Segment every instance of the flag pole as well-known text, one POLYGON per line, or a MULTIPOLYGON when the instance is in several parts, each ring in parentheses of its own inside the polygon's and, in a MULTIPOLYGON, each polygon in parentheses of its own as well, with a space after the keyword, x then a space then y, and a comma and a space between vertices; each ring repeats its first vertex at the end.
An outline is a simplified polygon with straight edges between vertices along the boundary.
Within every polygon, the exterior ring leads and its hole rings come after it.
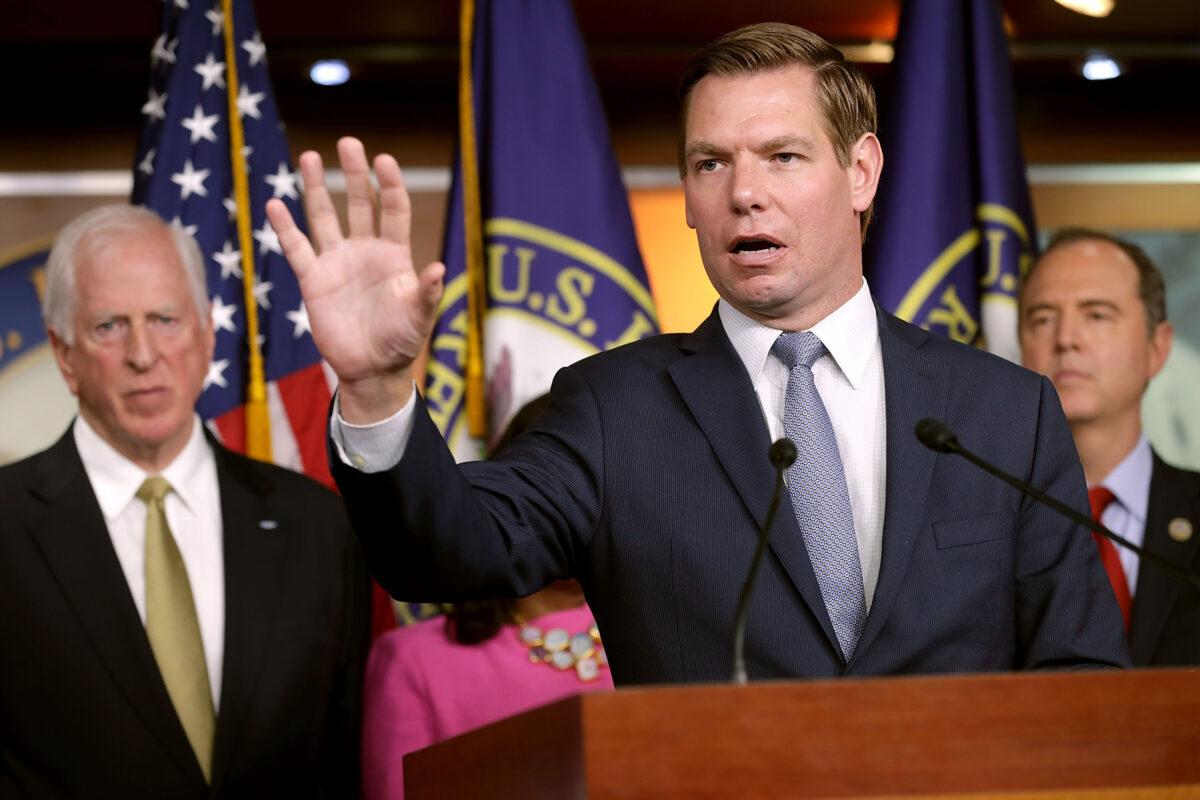
POLYGON ((463 188, 466 270, 468 287, 467 296, 466 390, 466 407, 470 436, 484 440, 488 433, 483 350, 483 319, 486 303, 486 289, 478 159, 474 114, 474 94, 472 56, 475 7, 474 0, 462 0, 460 18, 459 132, 462 184, 463 188))
POLYGON ((243 271, 244 305, 247 323, 246 334, 249 362, 249 379, 246 386, 245 425, 247 455, 265 462, 272 462, 270 423, 266 394, 265 370, 259 342, 259 324, 257 312, 257 302, 254 292, 255 272, 253 243, 251 231, 249 189, 243 153, 244 147, 244 132, 237 104, 238 92, 236 45, 234 31, 233 0, 222 0, 224 41, 227 70, 228 115, 230 131, 230 156, 237 213, 237 226, 243 271))

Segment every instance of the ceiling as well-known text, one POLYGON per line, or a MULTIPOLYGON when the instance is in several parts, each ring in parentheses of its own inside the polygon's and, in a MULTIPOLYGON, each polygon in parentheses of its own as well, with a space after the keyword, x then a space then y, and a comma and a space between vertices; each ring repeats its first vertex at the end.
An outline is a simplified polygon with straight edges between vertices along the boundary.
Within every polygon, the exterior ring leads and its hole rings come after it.
MULTIPOLYGON (((1019 118, 1030 162, 1200 160, 1200 105, 1194 98, 1200 85, 1200 0, 1120 0, 1110 17, 1098 21, 1064 10, 1050 0, 1002 0, 1012 42, 1019 118), (1091 49, 1107 49, 1126 64, 1127 74, 1113 81, 1091 84, 1078 77, 1078 64, 1091 49)), ((372 134, 395 143, 411 162, 440 163, 448 159, 454 124, 458 2, 441 0, 257 0, 259 25, 269 49, 277 99, 297 147, 344 130, 372 134), (344 87, 316 87, 305 76, 312 60, 338 56, 350 62, 355 78, 344 87)), ((135 137, 146 83, 149 48, 158 32, 162 0, 123 0, 117 4, 88 0, 10 3, 0 35, 0 69, 4 69, 6 122, 0 133, 0 168, 45 167, 47 149, 55 150, 54 163, 94 167, 112 160, 128 166, 125 137, 135 137), (75 145, 82 130, 96 140, 86 152, 75 145)), ((805 25, 838 44, 860 44, 895 37, 900 0, 576 0, 575 8, 614 131, 619 156, 626 163, 668 163, 674 116, 673 85, 688 54, 713 36, 748 22, 776 19, 805 25)), ((890 69, 887 64, 868 64, 867 73, 886 94, 890 69)))

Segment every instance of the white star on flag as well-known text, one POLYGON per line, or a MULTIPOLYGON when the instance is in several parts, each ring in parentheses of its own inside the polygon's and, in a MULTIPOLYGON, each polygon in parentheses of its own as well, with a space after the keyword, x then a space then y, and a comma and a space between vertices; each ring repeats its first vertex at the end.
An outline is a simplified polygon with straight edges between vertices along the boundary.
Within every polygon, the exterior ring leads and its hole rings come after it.
POLYGON ((241 46, 249 55, 249 66, 253 67, 257 66, 258 62, 264 58, 266 49, 264 44, 261 39, 261 33, 256 31, 253 38, 242 42, 241 46))
POLYGON ((290 199, 300 199, 297 190, 297 184, 300 178, 299 173, 288 171, 286 163, 281 161, 276 174, 266 176, 264 180, 273 188, 275 198, 286 197, 290 199))
POLYGON ((229 366, 229 359, 219 359, 221 360, 211 361, 201 389, 205 390, 214 384, 221 388, 227 388, 227 382, 223 374, 224 370, 229 366))
POLYGON ((231 242, 227 240, 222 251, 213 253, 212 258, 221 266, 221 279, 225 280, 232 276, 240 280, 243 276, 241 268, 241 251, 233 249, 231 242))
POLYGON ((155 148, 149 149, 144 157, 137 167, 138 171, 148 176, 152 175, 154 171, 154 167, 153 165, 156 152, 155 148))
POLYGON ((287 319, 294 323, 294 338, 298 339, 305 333, 311 333, 311 329, 309 319, 305 305, 302 301, 298 309, 294 311, 290 311, 286 313, 287 319))
POLYGON ((190 236, 194 238, 198 229, 198 225, 185 225, 181 220, 180 216, 176 215, 170 224, 175 228, 180 230, 186 233, 190 236))
POLYGON ((212 53, 208 53, 205 61, 195 66, 194 71, 202 77, 203 83, 201 91, 206 91, 215 85, 220 88, 225 88, 224 72, 226 67, 224 62, 216 62, 212 53))
POLYGON ((269 297, 269 293, 273 287, 273 283, 269 281, 261 281, 255 283, 253 287, 253 293, 259 306, 268 311, 271 307, 269 297))
POLYGON ((187 159, 185 163, 183 172, 172 174, 171 180, 180 186, 181 200, 185 200, 192 194, 196 194, 202 197, 207 197, 207 191, 203 183, 210 174, 210 170, 206 169, 200 170, 194 170, 191 160, 187 159))
POLYGON ((253 232, 253 238, 260 244, 259 255, 264 255, 269 252, 273 252, 282 255, 282 251, 277 234, 270 225, 269 220, 264 219, 262 228, 253 232))
POLYGON ((236 328, 232 321, 238 305, 234 304, 225 305, 220 295, 213 295, 211 307, 211 315, 214 329, 219 330, 225 330, 231 332, 236 333, 236 328))
POLYGON ((187 9, 189 4, 188 0, 174 0, 175 7, 185 10, 187 9))
POLYGON ((217 137, 213 130, 213 126, 220 120, 219 114, 205 116, 201 105, 197 103, 193 116, 181 121, 181 125, 192 133, 190 143, 194 145, 203 139, 213 142, 217 142, 217 137))
POLYGON ((224 16, 223 12, 214 8, 206 12, 205 17, 213 24, 212 34, 215 36, 219 35, 223 26, 224 16))
POLYGON ((175 49, 178 43, 177 39, 172 40, 168 43, 166 38, 166 34, 160 34, 153 47, 152 52, 152 65, 156 66, 161 62, 166 62, 172 64, 176 62, 175 49))
POLYGON ((238 97, 236 102, 240 117, 244 117, 248 115, 255 119, 261 119, 262 115, 258 105, 265 98, 265 93, 259 92, 251 93, 247 84, 242 84, 239 89, 238 97))
POLYGON ((165 105, 168 95, 166 92, 160 95, 152 88, 150 88, 148 99, 141 109, 141 113, 147 116, 160 120, 165 119, 165 105))
POLYGON ((229 221, 233 221, 236 217, 238 208, 236 202, 232 196, 222 199, 222 204, 227 212, 229 221))

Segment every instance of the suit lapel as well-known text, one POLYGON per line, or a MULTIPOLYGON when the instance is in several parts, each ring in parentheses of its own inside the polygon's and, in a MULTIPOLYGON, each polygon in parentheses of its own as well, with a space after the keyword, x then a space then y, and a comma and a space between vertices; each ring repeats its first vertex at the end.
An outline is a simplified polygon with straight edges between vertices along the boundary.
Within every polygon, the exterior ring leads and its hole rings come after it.
MULTIPOLYGON (((672 363, 668 370, 679 392, 713 449, 735 489, 760 529, 764 523, 774 484, 774 471, 768 460, 769 432, 762 416, 760 403, 744 365, 729 341, 715 309, 705 322, 681 342, 681 348, 689 355, 672 363)), ((836 652, 837 639, 829 618, 790 503, 785 495, 780 505, 770 538, 771 548, 819 623, 836 652)))
POLYGON ((936 455, 916 439, 913 428, 924 417, 943 418, 946 406, 949 383, 948 369, 939 362, 921 353, 919 347, 931 334, 897 319, 881 309, 877 309, 885 384, 887 459, 885 512, 880 570, 871 608, 854 657, 859 659, 882 628, 894 605, 905 576, 914 545, 919 534, 936 455))
MULTIPOLYGON (((1169 522, 1177 517, 1187 519, 1195 526, 1200 526, 1200 492, 1187 474, 1168 465, 1154 454, 1143 546, 1184 570, 1189 569, 1200 551, 1200 535, 1193 535, 1187 542, 1175 542, 1168 534, 1169 522)), ((1179 582, 1152 564, 1143 563, 1139 569, 1131 623, 1131 654, 1135 665, 1146 665, 1152 657, 1172 608, 1182 588, 1179 582)))
POLYGON ((286 559, 286 532, 281 529, 268 501, 274 488, 269 479, 212 441, 217 468, 223 532, 226 606, 225 615, 225 637, 221 697, 214 750, 213 786, 218 788, 239 745, 239 737, 252 701, 256 682, 262 679, 262 665, 269 657, 267 646, 278 605, 283 602, 282 583, 286 559))
POLYGON ((38 467, 38 483, 31 490, 45 513, 31 522, 30 533, 104 666, 141 719, 177 765, 203 785, 203 777, 160 676, 145 631, 107 530, 107 526, 74 443, 72 428, 43 456, 38 467))

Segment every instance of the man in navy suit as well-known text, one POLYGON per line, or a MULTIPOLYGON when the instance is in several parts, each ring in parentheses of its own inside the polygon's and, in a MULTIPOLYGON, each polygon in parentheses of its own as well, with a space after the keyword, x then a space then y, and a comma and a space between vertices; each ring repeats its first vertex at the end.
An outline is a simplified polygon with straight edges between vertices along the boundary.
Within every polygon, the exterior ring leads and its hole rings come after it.
MULTIPOLYGON (((1167 315, 1164 281, 1156 266, 1139 246, 1097 231, 1070 229, 1059 232, 1027 274, 1020 295, 1020 329, 1024 364, 1050 377, 1057 389, 1082 462, 1094 511, 1110 529, 1186 570, 1200 569, 1200 474, 1169 466, 1151 447, 1142 430, 1142 398, 1150 380, 1165 366, 1174 334, 1167 315)), ((1150 563, 1140 563, 1135 554, 1098 540, 1108 575, 1125 617, 1135 666, 1200 665, 1200 594, 1150 563)))
POLYGON ((658 336, 583 361, 558 373, 548 414, 497 461, 456 466, 413 388, 412 365, 431 329, 442 287, 443 265, 414 270, 408 248, 408 203, 395 160, 377 157, 381 214, 376 235, 368 163, 357 140, 338 143, 349 194, 349 237, 343 237, 314 152, 300 158, 316 252, 278 202, 267 209, 301 283, 317 344, 342 380, 330 432, 341 461, 334 472, 376 577, 397 597, 448 599, 528 594, 560 577, 580 578, 603 635, 617 683, 727 679, 734 607, 770 498, 773 473, 766 454, 771 440, 785 433, 801 443, 802 459, 789 472, 790 513, 780 514, 750 611, 746 650, 748 672, 756 679, 1126 664, 1119 614, 1086 533, 984 474, 922 448, 911 433, 920 417, 938 416, 958 431, 964 444, 1075 506, 1084 507, 1083 477, 1052 385, 1038 375, 908 325, 876 308, 862 275, 861 243, 882 166, 871 86, 829 43, 798 27, 768 23, 737 30, 699 51, 685 72, 680 163, 689 225, 696 230, 704 267, 722 299, 709 319, 691 334, 658 336))

